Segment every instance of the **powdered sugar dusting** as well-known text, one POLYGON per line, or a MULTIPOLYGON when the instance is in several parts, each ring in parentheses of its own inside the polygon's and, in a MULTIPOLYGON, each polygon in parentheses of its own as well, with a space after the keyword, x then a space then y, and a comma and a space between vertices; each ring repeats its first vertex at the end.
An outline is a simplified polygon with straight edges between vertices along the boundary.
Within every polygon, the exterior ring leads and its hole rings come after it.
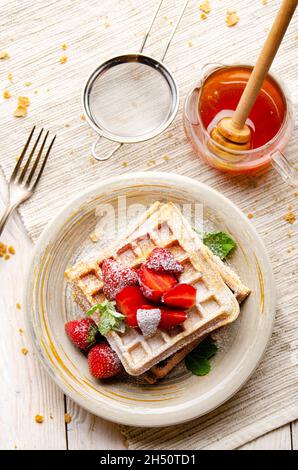
POLYGON ((181 274, 183 271, 183 267, 175 258, 171 252, 163 248, 155 248, 151 253, 145 265, 150 269, 156 272, 163 272, 171 274, 181 274))
POLYGON ((106 297, 110 300, 115 299, 117 293, 121 291, 124 287, 138 284, 138 277, 136 272, 132 269, 126 266, 121 265, 120 263, 115 260, 111 259, 105 259, 102 264, 102 272, 103 280, 104 284, 103 291, 106 297))
POLYGON ((137 319, 138 325, 142 332, 145 338, 148 338, 153 336, 156 332, 161 319, 161 310, 157 308, 155 309, 138 309, 137 312, 137 319))

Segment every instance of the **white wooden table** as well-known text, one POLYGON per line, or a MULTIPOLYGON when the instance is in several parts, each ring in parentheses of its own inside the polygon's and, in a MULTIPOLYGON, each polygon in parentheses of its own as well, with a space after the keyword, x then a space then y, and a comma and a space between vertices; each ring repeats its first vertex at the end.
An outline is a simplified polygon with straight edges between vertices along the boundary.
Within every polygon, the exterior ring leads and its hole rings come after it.
MULTIPOLYGON (((24 323, 24 310, 16 307, 16 303, 21 303, 22 295, 25 288, 25 275, 27 266, 33 251, 33 244, 26 234, 19 216, 16 212, 9 221, 0 241, 15 247, 16 254, 6 261, 0 257, 0 307, 1 317, 0 340, 0 388, 1 392, 0 409, 0 449, 125 449, 125 444, 117 426, 92 415, 66 397, 48 376, 41 366, 28 339, 24 323), (73 418, 67 426, 63 418, 66 411, 73 418), (35 422, 35 414, 44 416, 44 421, 41 425, 35 422), (25 347, 29 351, 27 355, 22 354, 21 349, 25 347)), ((298 421, 275 430, 242 447, 242 449, 298 449, 298 421)), ((2 211, 5 189, 0 186, 0 211, 2 211)))

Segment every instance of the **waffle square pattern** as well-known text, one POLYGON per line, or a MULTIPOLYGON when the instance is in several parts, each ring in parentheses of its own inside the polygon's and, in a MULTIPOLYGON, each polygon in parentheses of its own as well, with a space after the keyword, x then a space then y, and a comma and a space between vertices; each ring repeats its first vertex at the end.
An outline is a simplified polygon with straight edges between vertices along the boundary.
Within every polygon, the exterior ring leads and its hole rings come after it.
POLYGON ((129 228, 124 238, 116 242, 107 250, 101 253, 91 262, 80 262, 66 271, 65 275, 67 280, 71 283, 74 299, 85 312, 93 305, 104 300, 101 264, 105 258, 112 258, 131 268, 137 268, 144 262, 155 247, 167 248, 183 266, 184 270, 178 280, 192 285, 197 289, 196 305, 188 311, 188 318, 183 324, 168 331, 158 330, 153 337, 145 339, 139 330, 127 327, 124 333, 110 331, 107 335, 107 339, 111 346, 115 350, 128 374, 136 376, 141 375, 155 365, 194 341, 216 329, 234 321, 238 317, 240 309, 239 304, 250 292, 248 288, 244 286, 238 276, 206 247, 177 207, 172 203, 162 203, 157 201, 129 228))

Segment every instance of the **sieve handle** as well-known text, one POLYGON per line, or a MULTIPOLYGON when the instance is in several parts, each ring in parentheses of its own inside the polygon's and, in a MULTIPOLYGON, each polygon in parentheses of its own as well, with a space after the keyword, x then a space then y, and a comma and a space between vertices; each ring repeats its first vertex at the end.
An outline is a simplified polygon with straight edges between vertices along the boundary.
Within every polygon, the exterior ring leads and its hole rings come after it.
MULTIPOLYGON (((185 0, 184 4, 177 20, 175 24, 172 29, 171 33, 165 48, 162 56, 161 61, 163 61, 167 53, 175 33, 183 15, 189 0, 185 0)), ((151 20, 150 24, 146 32, 139 51, 141 54, 143 51, 145 46, 153 25, 161 6, 164 0, 160 0, 151 20)))
POLYGON ((175 33, 181 20, 188 3, 189 0, 186 0, 182 8, 178 18, 175 24, 172 29, 171 33, 165 48, 163 54, 161 58, 161 63, 164 60, 175 33))
POLYGON ((97 154, 96 149, 97 146, 102 136, 98 136, 98 137, 91 147, 91 151, 93 158, 97 160, 98 161, 103 161, 107 160, 113 156, 116 152, 123 144, 124 143, 117 143, 117 144, 114 149, 105 156, 101 156, 97 154))

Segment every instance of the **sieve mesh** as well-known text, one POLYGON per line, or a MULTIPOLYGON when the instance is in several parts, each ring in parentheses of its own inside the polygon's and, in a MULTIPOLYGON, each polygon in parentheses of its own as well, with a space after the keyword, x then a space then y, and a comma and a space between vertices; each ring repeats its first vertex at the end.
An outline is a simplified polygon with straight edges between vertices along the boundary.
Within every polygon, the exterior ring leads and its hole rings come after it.
POLYGON ((140 62, 140 55, 138 61, 130 60, 116 61, 112 65, 108 63, 93 80, 89 93, 89 107, 91 118, 96 125, 106 136, 110 136, 113 140, 126 141, 140 141, 160 132, 161 128, 165 125, 175 110, 177 103, 175 92, 175 84, 169 72, 158 62, 143 56, 144 62, 140 62))

